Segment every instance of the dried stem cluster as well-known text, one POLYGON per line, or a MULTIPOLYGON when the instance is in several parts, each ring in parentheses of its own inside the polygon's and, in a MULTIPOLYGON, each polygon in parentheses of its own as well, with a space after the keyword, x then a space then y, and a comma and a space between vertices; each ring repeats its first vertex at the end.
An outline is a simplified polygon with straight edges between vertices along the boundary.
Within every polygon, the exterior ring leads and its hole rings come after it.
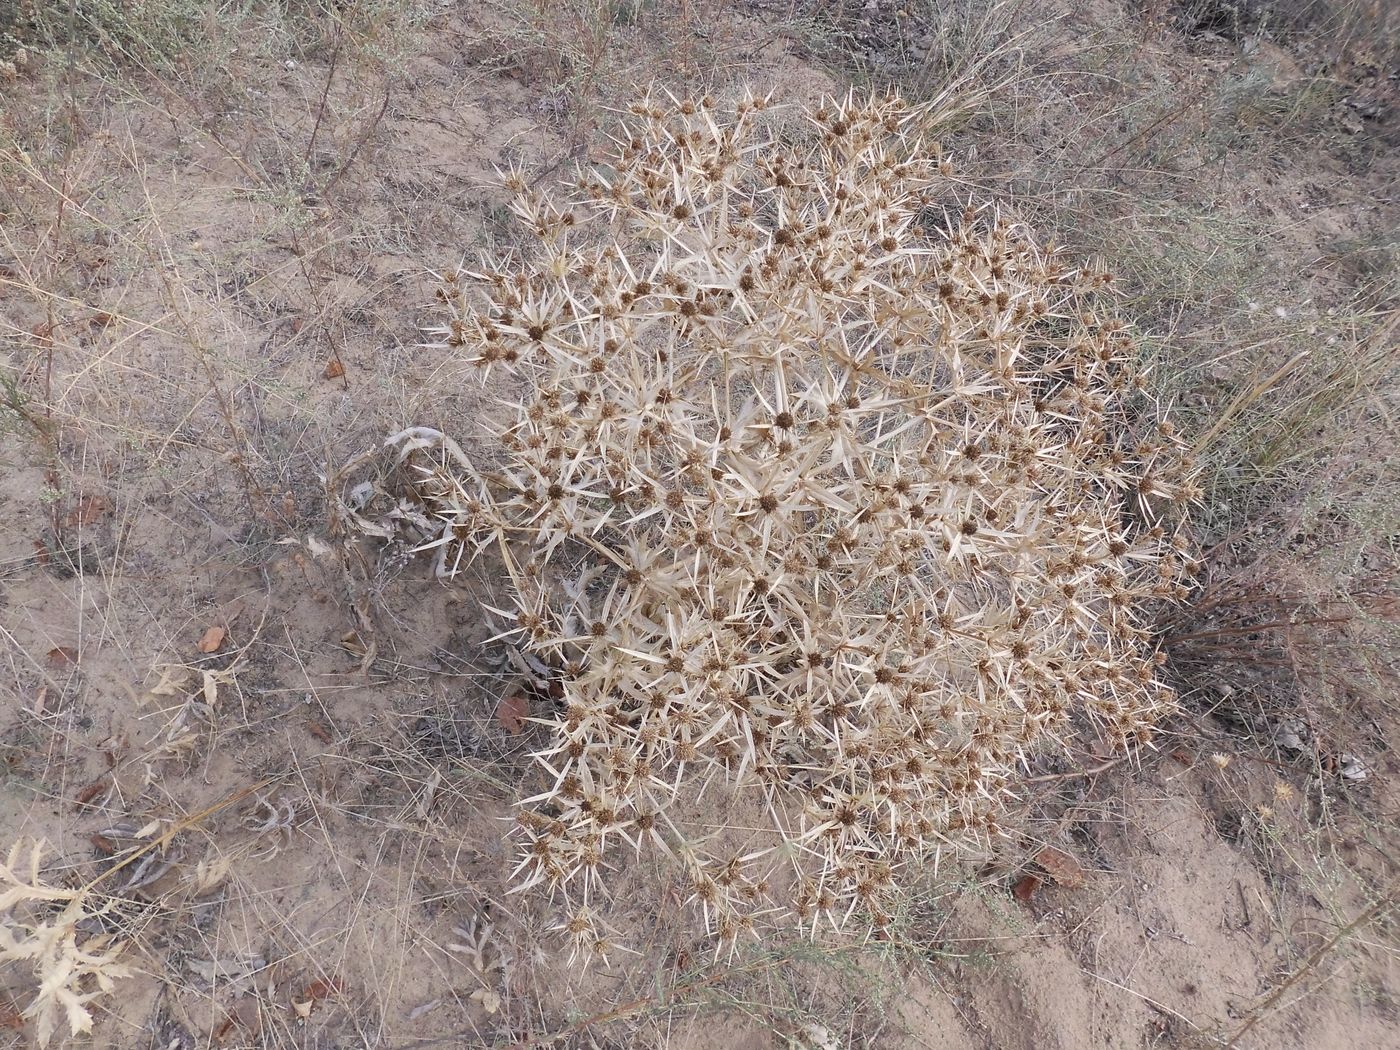
POLYGON ((489 547, 503 554, 515 589, 512 634, 558 672, 559 710, 540 714, 554 735, 538 756, 549 785, 519 810, 519 884, 561 890, 580 907, 566 927, 580 947, 606 947, 588 902, 604 887, 617 846, 655 846, 681 860, 693 899, 723 942, 785 912, 808 928, 857 916, 884 925, 900 867, 993 833, 1030 750, 1062 741, 1075 718, 1122 747, 1142 741, 1172 704, 1143 615, 1147 603, 1180 597, 1192 563, 1172 510, 1198 494, 1180 442, 1141 393, 1132 339, 1103 303, 1107 273, 1068 266, 1017 223, 975 206, 948 217, 950 163, 917 154, 915 125, 928 115, 894 99, 826 103, 784 140, 765 116, 769 100, 749 95, 723 111, 713 100, 635 106, 609 161, 579 176, 571 200, 542 198, 512 174, 515 212, 539 240, 538 256, 446 277, 440 295, 449 315, 439 339, 485 369, 509 369, 526 383, 517 416, 502 428, 500 469, 475 468, 450 440, 428 455, 422 431, 409 431, 418 496, 435 515, 439 566, 447 574, 489 547), (717 777, 751 790, 771 819, 773 837, 729 853, 707 849, 667 814, 681 790, 717 777))
POLYGON ((0 962, 30 969, 37 987, 33 1000, 24 1008, 23 1017, 36 1020, 35 1039, 40 1048, 48 1045, 65 1018, 72 1036, 92 1032, 93 1017, 88 1005, 114 991, 115 979, 130 976, 134 969, 119 960, 124 947, 104 934, 86 935, 82 929, 106 912, 111 904, 97 905, 86 888, 70 889, 47 883, 41 874, 42 842, 33 842, 25 859, 22 842, 15 842, 0 867, 0 962))

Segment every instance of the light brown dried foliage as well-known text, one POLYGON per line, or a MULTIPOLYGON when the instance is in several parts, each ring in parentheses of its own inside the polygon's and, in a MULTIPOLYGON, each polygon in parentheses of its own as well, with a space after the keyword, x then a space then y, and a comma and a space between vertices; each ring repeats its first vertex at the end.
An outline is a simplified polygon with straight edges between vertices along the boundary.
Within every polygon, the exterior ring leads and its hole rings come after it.
POLYGON ((0 962, 18 964, 32 971, 36 989, 22 1016, 34 1019, 36 1040, 41 1047, 48 1045, 62 1021, 66 1021, 71 1036, 91 1032, 93 1019, 88 1004, 114 990, 115 980, 132 974, 131 968, 118 960, 123 948, 105 935, 82 932, 86 923, 105 909, 93 907, 90 895, 82 889, 69 889, 47 883, 41 875, 42 842, 33 844, 26 859, 21 843, 14 843, 7 860, 0 863, 0 962))
POLYGON ((486 261, 478 272, 445 277, 440 345, 525 380, 518 415, 500 431, 501 465, 474 464, 446 437, 418 428, 395 439, 441 532, 430 544, 445 575, 490 548, 506 560, 514 590, 513 637, 558 672, 560 709, 531 712, 553 730, 538 758, 547 786, 520 808, 518 885, 564 893, 576 918, 563 924, 578 946, 606 950, 594 907, 619 857, 652 846, 674 856, 719 944, 776 922, 886 924, 901 869, 995 834, 1026 757, 1084 727, 1122 748, 1144 742, 1174 700, 1159 678, 1146 607, 1181 597, 1192 566, 1178 511, 1198 494, 1180 442, 1141 392, 1132 337, 1114 313, 1106 273, 1068 263, 996 210, 958 203, 951 161, 920 154, 916 128, 937 117, 894 98, 826 102, 796 135, 769 121, 767 99, 749 96, 725 108, 710 100, 635 105, 608 161, 580 175, 568 199, 537 195, 513 172, 514 211, 540 243, 532 261, 486 261), (761 800, 772 834, 726 853, 670 818, 674 799, 716 779, 761 800))

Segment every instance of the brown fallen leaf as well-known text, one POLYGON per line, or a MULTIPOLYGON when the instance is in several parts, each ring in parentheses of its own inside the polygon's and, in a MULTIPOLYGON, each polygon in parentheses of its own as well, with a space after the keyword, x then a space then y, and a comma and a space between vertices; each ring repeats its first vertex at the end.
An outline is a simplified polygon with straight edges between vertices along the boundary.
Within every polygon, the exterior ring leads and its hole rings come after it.
POLYGON ((522 732, 529 714, 529 703, 527 697, 522 693, 518 693, 504 699, 499 703, 496 713, 497 720, 511 735, 517 735, 522 732))
POLYGON ((306 998, 313 1001, 323 999, 335 994, 339 994, 343 989, 343 985, 340 979, 336 977, 326 979, 318 979, 311 982, 305 987, 302 994, 306 998))
POLYGON ((300 1000, 295 994, 292 998, 291 1005, 297 1017, 303 1020, 308 1019, 320 1001, 343 991, 343 985, 339 978, 318 979, 308 984, 301 993, 305 998, 300 1000))
POLYGON ((1040 877, 1033 874, 1025 874, 1012 887, 1013 896, 1018 900, 1024 903, 1029 903, 1042 884, 1040 877))
MULTIPOLYGON (((245 994, 233 1003, 221 1024, 211 1034, 214 1042, 221 1044, 231 1041, 241 1031, 255 1033, 260 1030, 262 1023, 260 1004, 256 996, 245 994)), ((240 1037, 238 1041, 242 1044, 244 1040, 240 1037)))
POLYGON ((21 1031, 25 1025, 23 1015, 17 1004, 10 1000, 0 1003, 0 1028, 16 1031, 21 1031))
POLYGON ((47 655, 47 664, 50 669, 56 671, 62 670, 77 664, 79 659, 77 650, 67 646, 60 646, 50 650, 47 655))
POLYGON ((81 809, 93 801, 103 790, 106 785, 105 777, 99 777, 81 790, 75 798, 75 808, 81 809))
POLYGON ((221 646, 226 636, 226 631, 224 627, 215 625, 207 628, 197 644, 198 651, 205 654, 215 653, 221 646))
POLYGON ((341 378, 344 374, 344 367, 342 363, 339 359, 332 359, 326 366, 323 372, 324 378, 330 380, 341 378))
POLYGON ((1069 888, 1077 888, 1083 885, 1085 878, 1083 868, 1075 858, 1065 851, 1053 846, 1046 846, 1037 853, 1034 859, 1035 863, 1047 873, 1056 884, 1069 888))
POLYGON ((65 526, 71 528, 90 525, 101 519, 111 508, 110 503, 102 496, 91 494, 85 494, 80 496, 75 504, 62 519, 65 526))

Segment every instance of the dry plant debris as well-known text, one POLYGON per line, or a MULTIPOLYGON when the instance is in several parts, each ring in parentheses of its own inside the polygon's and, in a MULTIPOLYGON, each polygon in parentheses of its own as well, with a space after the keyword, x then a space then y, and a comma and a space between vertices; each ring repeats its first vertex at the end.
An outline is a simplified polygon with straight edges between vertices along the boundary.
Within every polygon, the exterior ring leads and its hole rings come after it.
POLYGON ((919 140, 940 114, 890 98, 826 102, 798 130, 769 120, 769 100, 749 94, 728 107, 707 99, 635 104, 606 161, 579 175, 568 200, 537 194, 513 171, 514 212, 539 242, 534 258, 486 260, 475 273, 445 275, 438 345, 525 381, 517 415, 499 428, 500 464, 473 463, 447 435, 417 427, 389 440, 411 468, 417 499, 431 516, 438 571, 447 576, 488 550, 505 562, 514 596, 507 635, 551 670, 562 700, 531 713, 552 735, 537 755, 545 786, 518 809, 518 885, 564 895, 574 948, 600 953, 613 946, 599 915, 611 868, 624 854, 652 847, 673 857, 719 945, 771 925, 887 924, 900 870, 994 835, 1027 757, 1085 726, 1119 748, 1142 744, 1174 702, 1148 628, 1150 605, 1182 598, 1192 565, 1181 510, 1199 496, 1190 463, 1170 424, 1142 392, 1133 340, 1106 290, 1110 274, 1067 263, 1007 216, 958 200, 951 159, 927 155, 919 140), (719 781, 772 827, 731 843, 671 815, 719 781))
POLYGON ((90 908, 91 897, 83 888, 67 889, 46 883, 40 872, 44 843, 32 843, 26 860, 22 842, 13 844, 6 862, 0 864, 0 962, 27 964, 32 970, 38 988, 22 1016, 36 1020, 35 1035, 41 1047, 49 1044, 62 1019, 66 1019, 71 1035, 92 1032, 93 1018, 88 1004, 113 990, 116 979, 132 975, 132 969, 118 960, 124 947, 101 934, 89 935, 80 932, 86 921, 102 914, 105 908, 90 908))

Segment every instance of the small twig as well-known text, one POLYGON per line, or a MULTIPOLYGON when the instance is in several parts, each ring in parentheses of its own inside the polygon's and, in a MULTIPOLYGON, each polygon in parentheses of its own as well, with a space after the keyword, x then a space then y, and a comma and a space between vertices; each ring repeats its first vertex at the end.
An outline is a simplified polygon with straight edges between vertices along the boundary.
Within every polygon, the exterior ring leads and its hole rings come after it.
POLYGON ((1047 783, 1063 780, 1095 776, 1126 762, 1129 756, 1124 755, 1103 762, 1095 766, 1080 770, 1054 774, 1048 774, 1025 779, 1022 783, 1031 784, 1047 783))
MULTIPOLYGON (((671 988, 669 994, 660 993, 635 999, 606 1011, 590 1016, 552 1033, 527 1037, 511 1045, 507 1050, 530 1050, 535 1047, 547 1046, 577 1035, 591 1028, 625 1018, 657 1005, 673 1005, 681 998, 719 983, 733 976, 789 964, 791 960, 786 954, 776 954, 748 964, 735 967, 671 988)), ((834 951, 844 951, 862 947, 852 944, 837 947, 834 951)))
POLYGON ((163 834, 149 842, 91 880, 81 888, 81 895, 89 893, 102 882, 117 872, 127 867, 146 855, 170 842, 175 836, 215 814, 244 799, 274 782, 276 778, 267 778, 234 792, 208 807, 178 822, 163 834))
POLYGON ((390 84, 386 82, 382 102, 376 115, 354 146, 346 160, 320 190, 319 196, 325 197, 347 172, 368 140, 374 133, 385 115, 390 99, 392 90, 390 84))
POLYGON ((1190 641, 1227 635, 1247 634, 1279 628, 1350 622, 1352 617, 1349 615, 1333 617, 1313 617, 1270 621, 1258 624, 1250 624, 1199 631, 1164 639, 1164 644, 1169 646, 1182 644, 1190 641))
POLYGON ((344 41, 344 30, 343 23, 337 19, 336 28, 336 43, 331 55, 311 134, 308 141, 303 160, 307 171, 310 172, 315 143, 326 112, 329 92, 335 76, 344 41))
POLYGON ((1183 1014, 1148 996, 1131 988, 1095 973, 1087 969, 1082 969, 1083 973, 1109 986, 1134 996, 1154 1009, 1171 1016, 1185 1023, 1194 1031, 1200 1031, 1198 1026, 1183 1014))
POLYGON ((1395 890, 1400 889, 1400 883, 1395 883, 1376 901, 1341 928, 1312 954, 1299 968, 1254 1009, 1250 1016, 1224 1044, 1225 1050, 1235 1047, 1242 1038, 1260 1022, 1271 1007, 1294 985, 1317 966, 1323 957, 1348 935, 1367 924, 1394 903, 1395 890))
POLYGON ((1265 379, 1240 394, 1220 415, 1208 431, 1197 441, 1193 451, 1196 456, 1200 456, 1227 424, 1242 410, 1255 401, 1279 382, 1302 360, 1312 351, 1304 350, 1293 356, 1265 379))

